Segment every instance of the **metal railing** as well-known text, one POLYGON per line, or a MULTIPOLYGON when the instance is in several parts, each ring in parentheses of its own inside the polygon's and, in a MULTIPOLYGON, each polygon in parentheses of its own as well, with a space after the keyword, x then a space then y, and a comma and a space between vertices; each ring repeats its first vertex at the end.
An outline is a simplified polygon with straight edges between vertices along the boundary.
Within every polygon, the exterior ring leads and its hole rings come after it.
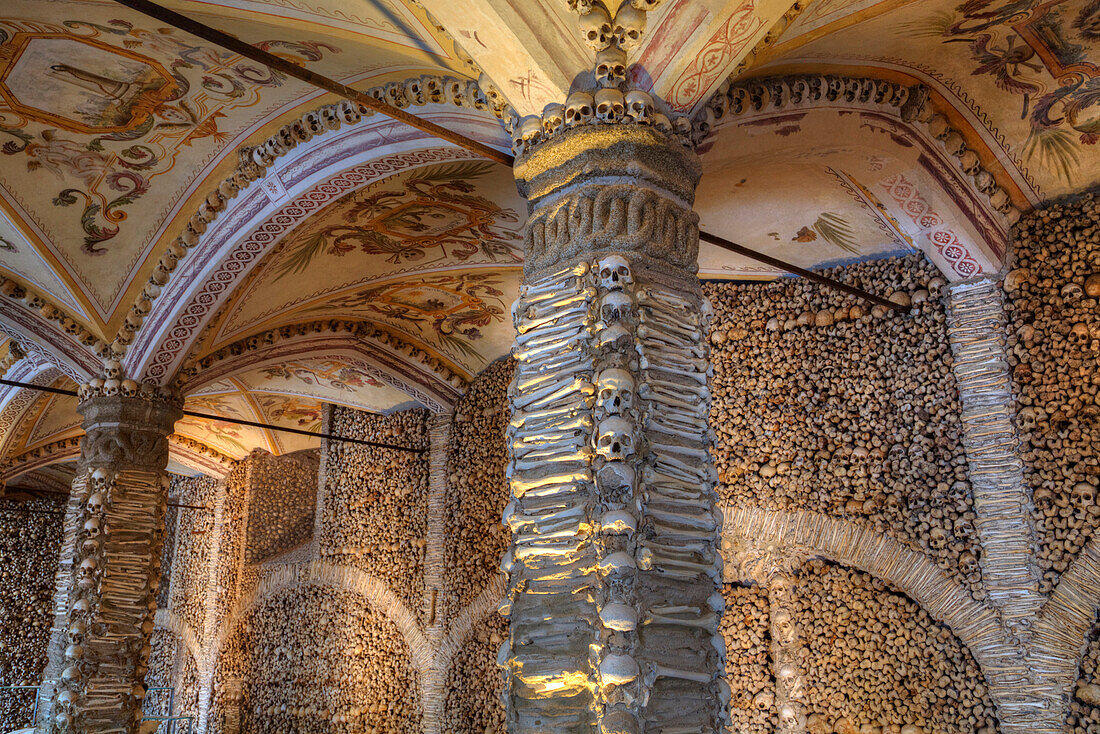
POLYGON ((37 712, 39 704, 39 693, 40 685, 11 685, 7 686, 0 686, 0 690, 31 690, 35 691, 34 703, 32 711, 32 715, 30 725, 32 727, 36 725, 37 721, 37 712))

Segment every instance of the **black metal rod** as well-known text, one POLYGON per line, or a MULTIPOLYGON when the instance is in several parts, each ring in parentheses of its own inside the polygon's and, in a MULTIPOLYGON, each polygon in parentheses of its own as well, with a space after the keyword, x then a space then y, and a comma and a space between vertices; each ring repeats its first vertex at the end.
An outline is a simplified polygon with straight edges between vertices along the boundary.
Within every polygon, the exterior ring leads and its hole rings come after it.
MULTIPOLYGON (((422 454, 427 450, 335 435, 334 434, 314 432, 242 419, 225 417, 191 411, 183 410, 183 415, 208 420, 225 422, 319 438, 336 441, 352 443, 380 448, 404 451, 418 454, 422 454)), ((4 385, 69 396, 77 396, 76 391, 37 385, 0 378, 0 384, 4 385)))
POLYGON ((434 136, 452 143, 484 157, 509 166, 514 164, 513 156, 468 138, 374 98, 360 91, 302 67, 280 57, 257 48, 233 36, 147 0, 116 0, 120 4, 250 59, 286 75, 345 98, 434 136))
POLYGON ((846 293, 884 307, 903 313, 909 312, 910 307, 899 304, 854 286, 834 280, 822 275, 755 251, 721 237, 700 231, 699 236, 701 241, 707 242, 727 250, 750 258, 812 281, 846 293))
MULTIPOLYGON (((322 75, 310 71, 268 52, 256 48, 237 38, 147 0, 115 0, 121 4, 245 57, 319 88, 359 103, 385 115, 454 144, 476 154, 505 165, 513 166, 515 161, 513 156, 430 122, 322 75)), ((860 289, 829 278, 708 233, 700 232, 700 239, 791 274, 797 275, 879 305, 904 313, 911 309, 860 289)))

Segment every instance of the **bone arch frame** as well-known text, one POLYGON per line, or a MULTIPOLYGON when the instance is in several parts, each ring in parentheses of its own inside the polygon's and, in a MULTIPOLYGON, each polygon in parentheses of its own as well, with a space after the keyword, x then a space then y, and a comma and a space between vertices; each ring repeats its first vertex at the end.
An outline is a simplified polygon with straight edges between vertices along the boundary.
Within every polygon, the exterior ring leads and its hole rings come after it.
MULTIPOLYGON (((297 147, 320 135, 359 124, 375 112, 348 101, 319 106, 281 127, 263 142, 241 148, 239 162, 232 174, 212 187, 185 224, 183 233, 169 243, 142 291, 135 300, 108 351, 115 359, 128 361, 130 347, 142 332, 142 327, 155 302, 179 265, 193 248, 197 247, 208 228, 227 210, 229 201, 267 176, 277 161, 291 155, 297 147)), ((492 102, 476 81, 441 75, 422 75, 373 87, 365 93, 400 108, 444 104, 476 111, 488 111, 507 126, 517 117, 498 92, 492 102)), ((442 142, 430 137, 423 137, 427 141, 442 142)))
MULTIPOLYGON (((700 145, 718 130, 744 115, 763 112, 825 109, 837 103, 877 110, 888 108, 905 124, 920 128, 935 140, 945 153, 956 161, 974 193, 981 195, 1008 226, 1015 224, 1021 214, 1010 193, 998 183, 997 174, 986 167, 979 152, 968 145, 962 134, 950 126, 947 116, 948 111, 937 104, 931 91, 919 82, 909 85, 869 76, 862 77, 812 73, 768 76, 764 70, 761 77, 745 80, 731 80, 720 88, 693 119, 695 140, 700 145)), ((1000 173, 1007 178, 1009 174, 1002 167, 1000 173)), ((992 152, 986 151, 986 157, 994 159, 992 152)))

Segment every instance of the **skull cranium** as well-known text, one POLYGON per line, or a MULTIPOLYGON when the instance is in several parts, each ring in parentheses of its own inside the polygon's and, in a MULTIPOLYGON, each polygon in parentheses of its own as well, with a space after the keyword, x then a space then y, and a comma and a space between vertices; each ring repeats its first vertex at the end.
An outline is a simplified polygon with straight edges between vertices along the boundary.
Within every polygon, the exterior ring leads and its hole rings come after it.
POLYGON ((597 405, 608 415, 620 415, 632 408, 635 385, 634 377, 628 371, 618 368, 609 368, 600 372, 597 379, 598 388, 597 405))
POLYGON ((622 289, 633 284, 633 278, 629 262, 621 255, 613 254, 605 257, 597 262, 597 270, 600 285, 606 290, 610 291, 622 289))
POLYGON ((597 453, 608 461, 622 461, 635 453, 635 438, 633 425, 622 418, 615 416, 603 419, 599 424, 596 448, 597 453))

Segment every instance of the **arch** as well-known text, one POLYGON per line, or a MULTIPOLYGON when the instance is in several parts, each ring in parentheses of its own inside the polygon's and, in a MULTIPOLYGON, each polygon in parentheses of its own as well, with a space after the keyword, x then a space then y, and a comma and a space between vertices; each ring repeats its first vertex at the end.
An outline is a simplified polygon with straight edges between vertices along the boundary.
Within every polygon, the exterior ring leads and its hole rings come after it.
MULTIPOLYGON (((43 394, 32 389, 10 386, 0 386, 0 459, 6 458, 17 427, 27 413, 43 394)), ((53 366, 28 359, 24 359, 11 368, 5 379, 43 386, 47 386, 56 381, 62 374, 53 366)))
POLYGON ((829 205, 850 216, 870 217, 898 248, 916 247, 924 251, 950 281, 999 272, 1006 262, 1010 239, 1009 228, 1031 202, 989 149, 976 141, 981 150, 970 150, 959 131, 952 129, 925 87, 880 79, 807 73, 747 80, 733 86, 710 102, 709 116, 696 122, 713 137, 703 145, 704 180, 699 193, 700 214, 721 220, 720 213, 708 198, 707 177, 719 163, 751 178, 755 170, 739 156, 746 135, 757 141, 755 155, 766 155, 774 180, 760 187, 762 196, 772 190, 790 194, 790 183, 812 172, 833 196, 829 205))
POLYGON ((306 564, 275 566, 253 591, 237 600, 221 625, 207 649, 203 667, 213 671, 220 650, 249 612, 268 598, 282 591, 310 584, 330 587, 351 592, 364 598, 373 609, 394 623, 408 648, 412 665, 422 678, 431 667, 432 654, 430 641, 419 626, 415 616, 381 579, 354 568, 317 560, 306 564))
POLYGON ((268 331, 232 345, 183 368, 180 373, 181 379, 186 378, 185 393, 193 393, 205 386, 247 370, 254 370, 270 364, 278 364, 294 358, 317 357, 341 357, 383 383, 404 393, 434 412, 448 414, 466 382, 452 371, 444 373, 407 356, 417 349, 394 339, 365 323, 325 321, 268 331))
POLYGON ((156 611, 154 619, 154 628, 164 630, 172 633, 182 642, 186 651, 192 657, 197 667, 202 660, 202 646, 198 638, 188 624, 173 611, 165 608, 161 608, 156 611))
POLYGON ((78 383, 83 383, 101 372, 101 358, 107 356, 107 345, 83 326, 67 312, 43 296, 25 288, 14 281, 0 276, 0 326, 10 336, 17 339, 21 346, 30 349, 32 345, 39 352, 38 357, 44 359, 78 383))
POLYGON ((832 561, 853 567, 882 579, 914 600, 936 620, 948 626, 970 651, 985 674, 991 698, 996 705, 1005 733, 1055 734, 1061 730, 1052 726, 1047 699, 1031 672, 1032 665, 1020 641, 1009 637, 997 612, 972 598, 964 588, 945 574, 926 556, 869 528, 865 528, 849 521, 807 511, 782 512, 752 507, 732 507, 727 505, 723 509, 725 538, 743 537, 759 544, 790 544, 832 561))
MULTIPOLYGON (((127 373, 160 384, 168 383, 213 315, 268 251, 296 226, 331 201, 395 173, 416 166, 446 161, 482 160, 475 155, 381 116, 337 129, 331 129, 290 150, 281 147, 282 159, 269 161, 267 170, 263 170, 236 197, 204 215, 210 224, 191 225, 193 232, 204 232, 165 283, 150 308, 148 299, 139 309, 146 312, 123 361, 127 373)), ((420 114, 426 118, 490 143, 506 147, 510 144, 493 115, 461 107, 428 104, 420 114)))

